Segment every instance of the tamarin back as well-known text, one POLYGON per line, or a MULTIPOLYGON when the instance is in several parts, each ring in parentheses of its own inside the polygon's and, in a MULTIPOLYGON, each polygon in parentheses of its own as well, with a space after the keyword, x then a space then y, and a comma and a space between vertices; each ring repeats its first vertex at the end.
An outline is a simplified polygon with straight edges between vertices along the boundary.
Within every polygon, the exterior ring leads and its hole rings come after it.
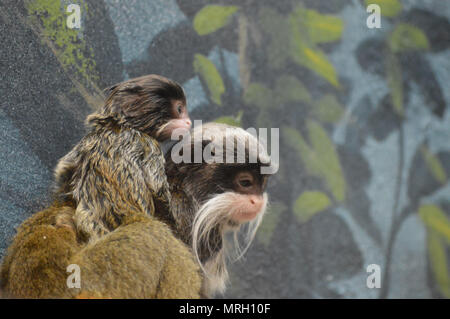
POLYGON ((71 263, 80 265, 82 270, 81 287, 78 296, 100 298, 199 298, 202 280, 200 269, 188 247, 173 235, 168 225, 150 216, 128 215, 123 219, 123 224, 114 231, 106 235, 95 242, 90 243, 71 258, 71 263))
POLYGON ((189 248, 174 236, 167 225, 150 216, 130 215, 124 217, 122 225, 97 241, 88 244, 79 242, 74 231, 61 222, 75 213, 75 208, 67 206, 54 206, 38 213, 28 219, 20 226, 12 244, 8 249, 0 271, 0 289, 3 293, 2 297, 11 298, 199 298, 202 280, 200 270, 189 248), (81 272, 81 288, 70 288, 66 285, 69 274, 66 267, 72 264, 79 265, 81 272))
POLYGON ((64 202, 72 200, 76 203, 75 219, 77 228, 81 233, 100 237, 118 227, 126 214, 153 215, 155 208, 154 201, 158 201, 158 206, 168 207, 170 200, 169 189, 164 171, 164 159, 158 142, 146 134, 133 129, 94 125, 92 131, 82 139, 76 147, 60 160, 55 171, 56 179, 57 194, 59 201, 64 202))

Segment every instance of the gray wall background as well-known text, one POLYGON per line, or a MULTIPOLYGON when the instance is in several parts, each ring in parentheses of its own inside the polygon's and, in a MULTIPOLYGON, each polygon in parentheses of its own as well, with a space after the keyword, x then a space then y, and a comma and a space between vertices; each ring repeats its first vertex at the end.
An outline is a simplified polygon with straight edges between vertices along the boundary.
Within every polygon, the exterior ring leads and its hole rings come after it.
POLYGON ((280 171, 270 180, 269 189, 272 205, 245 259, 231 266, 231 285, 225 296, 240 298, 450 298, 450 292, 450 151, 450 90, 450 2, 446 0, 329 1, 325 0, 215 0, 85 0, 32 0, 22 1, 0 0, 0 171, 0 257, 22 220, 49 204, 49 188, 55 163, 84 135, 84 117, 102 103, 102 89, 123 80, 148 73, 162 74, 182 83, 188 95, 188 106, 192 119, 213 120, 248 127, 280 128, 280 171), (366 25, 366 4, 382 2, 382 29, 369 29, 366 25), (80 3, 82 18, 81 29, 67 29, 66 5, 80 3), (368 289, 366 267, 371 264, 381 265, 382 289, 368 289))

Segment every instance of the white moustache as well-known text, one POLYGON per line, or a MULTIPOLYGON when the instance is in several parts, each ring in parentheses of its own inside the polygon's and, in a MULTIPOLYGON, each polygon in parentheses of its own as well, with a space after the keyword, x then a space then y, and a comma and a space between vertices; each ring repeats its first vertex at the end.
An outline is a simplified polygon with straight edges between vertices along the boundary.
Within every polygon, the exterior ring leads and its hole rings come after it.
POLYGON ((263 218, 268 202, 268 197, 267 193, 263 193, 263 205, 260 211, 254 219, 249 222, 235 226, 230 226, 230 216, 238 212, 240 208, 236 203, 238 196, 244 196, 233 192, 226 192, 214 196, 203 204, 198 211, 194 219, 192 227, 192 246, 193 252, 205 275, 205 290, 209 293, 223 293, 228 279, 228 273, 226 265, 228 259, 238 260, 245 254, 254 238, 257 230, 263 218), (222 249, 218 252, 214 253, 213 257, 202 263, 199 256, 199 249, 203 244, 211 253, 213 249, 210 245, 210 241, 211 231, 216 228, 219 229, 223 244, 222 249), (244 248, 242 250, 238 237, 238 231, 245 225, 244 248), (231 245, 228 245, 225 235, 228 232, 233 232, 233 241, 231 245))

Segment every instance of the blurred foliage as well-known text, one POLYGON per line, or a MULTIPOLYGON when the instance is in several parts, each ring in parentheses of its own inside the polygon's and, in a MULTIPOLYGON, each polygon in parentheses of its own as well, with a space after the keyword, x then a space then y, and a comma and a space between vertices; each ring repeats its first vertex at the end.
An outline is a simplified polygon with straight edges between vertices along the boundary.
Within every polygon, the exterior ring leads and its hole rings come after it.
POLYGON ((225 26, 229 21, 230 16, 234 14, 239 7, 233 6, 225 6, 211 5, 207 5, 198 12, 195 17, 193 21, 193 26, 196 32, 200 35, 206 35, 216 31, 221 28, 225 26))
MULTIPOLYGON (((397 211, 402 184, 402 171, 405 164, 405 131, 404 127, 406 109, 410 98, 411 84, 416 84, 422 90, 422 94, 426 97, 426 105, 439 120, 443 115, 446 106, 442 96, 441 88, 432 69, 422 54, 430 50, 435 44, 434 31, 429 28, 423 28, 423 17, 427 16, 430 22, 437 17, 425 11, 419 13, 416 8, 408 12, 402 12, 402 6, 400 1, 388 0, 365 0, 366 4, 374 3, 380 5, 382 14, 391 19, 392 27, 384 39, 372 38, 365 41, 357 50, 357 57, 361 66, 368 71, 384 77, 390 92, 382 100, 380 105, 369 120, 373 128, 372 134, 378 139, 383 140, 395 130, 398 134, 398 150, 399 164, 396 189, 396 202, 393 212, 393 221, 388 240, 388 247, 392 247, 401 225, 411 214, 417 211, 427 225, 428 233, 428 250, 429 262, 441 295, 449 298, 448 271, 448 266, 441 240, 436 236, 435 231, 430 231, 437 220, 444 221, 443 215, 431 206, 423 206, 419 208, 422 198, 438 191, 447 183, 447 173, 437 153, 433 154, 426 145, 426 141, 417 148, 408 175, 407 191, 409 198, 409 204, 402 212, 397 211), (434 93, 429 94, 430 90, 434 93)), ((386 253, 386 271, 389 272, 392 259, 392 250, 388 249, 386 253)), ((436 30, 449 25, 448 21, 438 19, 441 23, 435 26, 436 30)), ((387 289, 384 290, 380 297, 386 297, 387 289)))
POLYGON ((222 104, 221 99, 222 94, 225 92, 225 87, 221 76, 215 65, 206 57, 200 54, 196 54, 194 58, 194 68, 195 72, 199 74, 201 78, 207 87, 212 101, 220 106, 222 104))
POLYGON ((344 112, 344 108, 339 102, 334 95, 330 94, 326 94, 317 101, 315 102, 313 107, 312 114, 320 121, 326 123, 337 123, 341 118, 344 112))
POLYGON ((402 10, 402 5, 400 1, 401 0, 365 0, 366 7, 367 6, 371 4, 376 4, 380 6, 381 10, 381 14, 387 17, 392 17, 390 18, 397 16, 402 10))
POLYGON ((426 146, 421 146, 420 151, 426 163, 428 168, 432 175, 439 183, 444 184, 446 183, 447 178, 446 173, 438 157, 431 153, 426 146))
MULTIPOLYGON (((319 213, 344 205, 358 224, 377 242, 382 245, 380 232, 369 213, 370 202, 363 188, 372 173, 359 147, 335 145, 330 137, 334 126, 341 121, 345 113, 345 99, 347 91, 328 56, 333 44, 338 43, 345 31, 344 21, 333 12, 321 13, 307 1, 286 1, 283 12, 265 3, 256 10, 249 10, 244 3, 238 7, 210 3, 200 7, 193 17, 193 27, 199 35, 217 34, 232 27, 239 32, 234 51, 239 55, 242 90, 240 94, 242 102, 238 102, 228 83, 227 75, 204 57, 196 54, 194 60, 194 69, 199 74, 212 102, 219 105, 236 104, 238 108, 225 111, 215 121, 237 126, 281 127, 280 149, 286 154, 295 154, 287 159, 282 156, 277 187, 289 193, 293 201, 288 205, 275 204, 265 218, 258 234, 259 241, 268 246, 282 214, 292 214, 299 224, 309 223, 319 213), (298 189, 296 175, 286 173, 286 165, 288 171, 301 172, 303 178, 311 182, 298 189), (353 173, 368 175, 367 179, 349 180, 353 173), (262 74, 274 74, 269 79, 262 74), (302 80, 298 79, 297 74, 302 74, 302 80), (320 93, 314 87, 321 87, 320 93)), ((437 117, 442 117, 445 108, 441 91, 430 66, 420 54, 438 46, 431 29, 422 29, 424 16, 414 11, 405 13, 400 0, 363 0, 362 5, 376 4, 380 6, 382 15, 390 20, 392 27, 390 32, 385 33, 385 38, 374 38, 364 42, 357 49, 356 56, 363 69, 383 77, 390 91, 375 108, 366 110, 363 121, 359 123, 357 134, 362 144, 370 135, 381 141, 396 130, 399 137, 399 168, 395 202, 399 201, 404 163, 404 122, 412 82, 418 84, 428 101, 428 106, 437 117), (429 83, 419 74, 427 74, 429 83), (406 18, 415 14, 419 19, 406 18)), ((408 177, 408 192, 411 202, 406 213, 396 212, 398 205, 394 205, 392 229, 388 239, 389 245, 393 245, 399 225, 412 213, 418 210, 421 198, 438 190, 445 184, 449 173, 441 162, 440 154, 433 154, 425 144, 417 148, 408 177)), ((442 295, 448 296, 448 273, 441 234, 435 230, 428 238, 430 263, 442 295)), ((423 209, 419 213, 424 220, 436 218, 436 214, 423 209)), ((389 264, 392 256, 388 249, 386 259, 389 264)), ((223 44, 219 40, 213 44, 219 47, 223 44)), ((437 25, 437 31, 444 27, 437 25)), ((425 222, 430 230, 431 224, 425 222)))
POLYGON ((279 202, 275 202, 270 204, 265 214, 262 222, 259 228, 257 233, 257 237, 258 241, 262 243, 267 247, 271 242, 276 226, 280 220, 281 216, 287 209, 286 205, 279 202))
POLYGON ((346 183, 343 175, 338 156, 333 143, 329 138, 326 131, 315 121, 307 121, 307 127, 310 144, 306 142, 302 135, 295 129, 287 127, 282 127, 282 138, 295 150, 305 166, 306 170, 312 174, 324 180, 327 187, 337 201, 342 201, 345 199, 346 187, 346 183))
POLYGON ((428 253, 433 275, 443 296, 450 298, 450 264, 449 266, 450 257, 448 253, 450 250, 450 220, 442 209, 435 205, 422 205, 419 209, 419 214, 427 228, 427 239, 428 253))
POLYGON ((293 209, 294 213, 298 219, 300 223, 304 223, 311 219, 313 215, 322 211, 328 208, 331 204, 330 200, 327 195, 319 191, 305 191, 298 197, 294 204, 293 209))
POLYGON ((323 15, 313 10, 307 10, 300 6, 292 12, 289 18, 291 29, 292 44, 291 49, 291 56, 294 61, 299 64, 314 71, 335 86, 339 86, 339 82, 333 65, 329 62, 327 56, 314 44, 332 42, 338 40, 341 36, 343 28, 343 21, 338 17, 327 15, 323 15))
POLYGON ((392 52, 395 53, 418 50, 428 50, 430 46, 427 38, 424 32, 418 28, 412 25, 404 23, 401 23, 396 26, 394 30, 391 34, 389 38, 389 47, 392 52))
POLYGON ((236 116, 223 116, 218 118, 214 120, 214 122, 219 123, 227 124, 232 126, 241 127, 242 125, 242 120, 243 112, 241 109, 236 116))

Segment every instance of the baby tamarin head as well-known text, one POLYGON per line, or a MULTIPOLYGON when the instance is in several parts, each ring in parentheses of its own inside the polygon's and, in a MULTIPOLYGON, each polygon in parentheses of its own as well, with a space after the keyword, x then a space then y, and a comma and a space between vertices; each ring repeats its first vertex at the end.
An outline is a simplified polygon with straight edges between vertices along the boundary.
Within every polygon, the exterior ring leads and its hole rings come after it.
POLYGON ((185 129, 189 129, 191 125, 186 105, 186 98, 182 87, 176 82, 162 76, 152 74, 136 78, 117 84, 106 90, 107 97, 104 106, 99 112, 88 117, 88 123, 94 124, 106 125, 112 123, 119 126, 132 128, 145 133, 155 138, 160 141, 170 138, 172 131, 178 128, 185 129))

